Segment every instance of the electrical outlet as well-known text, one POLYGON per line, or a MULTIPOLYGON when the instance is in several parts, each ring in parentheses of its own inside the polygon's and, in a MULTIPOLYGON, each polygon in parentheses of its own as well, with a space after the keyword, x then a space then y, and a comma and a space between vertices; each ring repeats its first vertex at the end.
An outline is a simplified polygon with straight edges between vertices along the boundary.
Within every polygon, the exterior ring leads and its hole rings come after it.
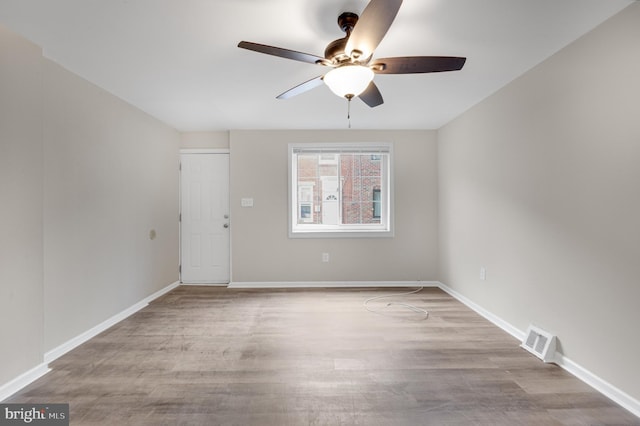
POLYGON ((483 267, 481 267, 480 270, 480 280, 485 281, 486 279, 486 269, 483 267))
POLYGON ((322 253, 322 262, 329 262, 329 253, 322 253))

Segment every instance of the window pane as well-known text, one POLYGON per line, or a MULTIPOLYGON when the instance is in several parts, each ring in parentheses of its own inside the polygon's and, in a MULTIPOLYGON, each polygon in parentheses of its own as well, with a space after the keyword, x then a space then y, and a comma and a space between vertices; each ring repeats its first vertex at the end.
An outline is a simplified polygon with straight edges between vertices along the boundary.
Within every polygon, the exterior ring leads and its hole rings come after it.
POLYGON ((301 204, 300 209, 300 218, 304 221, 307 219, 312 219, 311 206, 307 204, 301 204))
POLYGON ((379 188, 373 190, 373 218, 377 218, 378 220, 380 219, 381 205, 381 201, 380 197, 381 193, 379 188))

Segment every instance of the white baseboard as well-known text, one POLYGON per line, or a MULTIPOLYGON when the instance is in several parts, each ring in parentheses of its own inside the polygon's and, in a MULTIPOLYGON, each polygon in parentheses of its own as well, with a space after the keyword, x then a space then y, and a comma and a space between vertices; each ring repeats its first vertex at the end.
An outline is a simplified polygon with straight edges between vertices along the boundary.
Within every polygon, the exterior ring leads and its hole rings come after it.
POLYGON ((309 281, 305 282, 233 282, 229 283, 228 288, 249 288, 253 289, 268 288, 344 288, 383 287, 438 287, 440 283, 436 281, 309 281))
POLYGON ((126 318, 145 307, 152 301, 180 285, 180 282, 175 282, 156 292, 137 303, 88 330, 53 349, 44 354, 44 362, 48 364, 68 352, 126 318))
POLYGON ((581 366, 560 353, 556 353, 556 358, 555 363, 565 370, 581 380, 629 411, 640 418, 640 402, 621 390, 581 366))
POLYGON ((212 283, 208 282, 204 283, 185 283, 183 282, 179 285, 186 286, 200 286, 219 287, 227 287, 229 283, 212 283))
POLYGON ((156 292, 130 307, 77 336, 57 347, 45 353, 43 363, 24 373, 7 383, 0 386, 0 402, 12 395, 50 371, 48 364, 64 354, 68 352, 136 312, 145 307, 152 301, 180 285, 180 282, 175 282, 156 292))
POLYGON ((0 386, 0 402, 3 401, 12 395, 47 373, 51 371, 46 363, 43 363, 22 374, 4 385, 0 386))
POLYGON ((447 293, 468 307, 506 332, 511 335, 519 341, 523 340, 525 335, 525 331, 520 330, 502 319, 476 304, 464 296, 442 283, 438 282, 440 288, 447 293))
MULTIPOLYGON (((640 417, 640 402, 629 395, 558 352, 556 352, 555 363, 562 368, 635 415, 640 417)), ((517 328, 471 301, 454 290, 442 283, 438 283, 440 288, 482 316, 520 341, 524 339, 526 332, 517 328)))

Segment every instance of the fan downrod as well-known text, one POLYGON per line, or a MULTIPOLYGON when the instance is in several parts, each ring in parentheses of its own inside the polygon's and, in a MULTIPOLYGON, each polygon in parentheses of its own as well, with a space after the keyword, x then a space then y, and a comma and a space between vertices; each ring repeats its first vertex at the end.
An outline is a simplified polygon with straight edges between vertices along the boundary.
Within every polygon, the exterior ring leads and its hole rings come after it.
POLYGON ((357 14, 350 12, 345 12, 339 15, 337 22, 342 31, 346 33, 345 37, 335 40, 328 44, 324 52, 326 60, 335 65, 348 61, 349 57, 345 55, 344 50, 350 35, 357 22, 359 17, 357 14))

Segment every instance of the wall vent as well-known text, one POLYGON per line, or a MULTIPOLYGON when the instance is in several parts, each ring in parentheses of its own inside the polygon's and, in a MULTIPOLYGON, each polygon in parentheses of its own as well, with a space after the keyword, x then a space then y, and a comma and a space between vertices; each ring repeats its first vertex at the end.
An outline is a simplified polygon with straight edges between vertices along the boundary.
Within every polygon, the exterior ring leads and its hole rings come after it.
POLYGON ((532 325, 530 325, 523 341, 521 347, 530 352, 545 362, 555 362, 556 342, 556 336, 553 335, 532 325))

